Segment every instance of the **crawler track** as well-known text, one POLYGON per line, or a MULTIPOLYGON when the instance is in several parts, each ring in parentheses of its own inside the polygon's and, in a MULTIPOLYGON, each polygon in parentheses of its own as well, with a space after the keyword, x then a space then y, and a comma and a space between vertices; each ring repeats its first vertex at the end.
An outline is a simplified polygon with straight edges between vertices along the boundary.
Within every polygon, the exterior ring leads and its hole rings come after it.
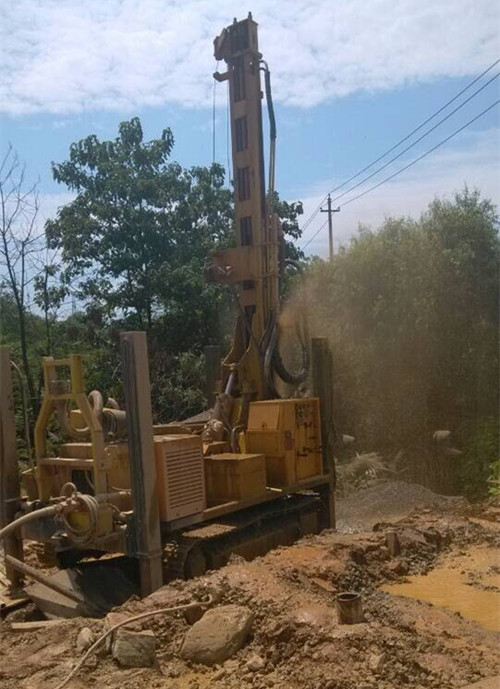
POLYGON ((284 500, 257 506, 199 526, 195 526, 169 537, 164 544, 164 578, 166 582, 179 578, 187 579, 201 575, 208 570, 217 569, 225 565, 232 554, 240 555, 249 560, 264 554, 278 545, 289 545, 302 536, 311 533, 316 533, 320 530, 322 503, 316 495, 294 495, 284 500))

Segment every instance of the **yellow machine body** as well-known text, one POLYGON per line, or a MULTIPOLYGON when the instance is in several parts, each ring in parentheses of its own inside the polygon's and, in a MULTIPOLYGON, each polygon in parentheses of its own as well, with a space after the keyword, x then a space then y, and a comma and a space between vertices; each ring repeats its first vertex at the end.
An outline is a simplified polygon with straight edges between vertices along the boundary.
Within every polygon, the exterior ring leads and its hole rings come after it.
MULTIPOLYGON (((113 510, 110 504, 104 504, 99 506, 95 535, 96 539, 107 536, 109 534, 113 532, 113 510)), ((89 528, 90 524, 90 517, 87 511, 81 510, 83 511, 72 511, 67 517, 68 522, 76 531, 83 531, 89 528)))
MULTIPOLYGON (((126 411, 100 403, 94 409, 84 390, 82 358, 76 355, 62 360, 44 358, 44 399, 35 429, 35 466, 23 476, 29 499, 46 503, 59 498, 64 487, 85 496, 92 509, 71 512, 64 531, 58 522, 49 537, 59 550, 84 548, 130 553, 138 557, 147 574, 145 589, 149 587, 149 562, 162 563, 156 540, 160 540, 168 557, 170 540, 178 537, 172 568, 175 576, 193 576, 220 564, 233 552, 255 556, 280 543, 290 543, 301 534, 314 532, 331 523, 331 484, 327 474, 323 474, 320 409, 318 398, 280 399, 279 394, 295 394, 309 370, 305 355, 302 370, 292 376, 279 355, 280 279, 284 272, 283 237, 274 208, 274 152, 270 159, 270 187, 266 195, 264 172, 261 72, 266 74, 266 95, 269 89, 269 70, 258 49, 257 24, 249 17, 226 28, 215 41, 215 58, 225 63, 228 71, 214 75, 218 81, 228 81, 234 188, 235 246, 215 253, 205 271, 212 281, 230 285, 237 299, 238 315, 232 346, 219 366, 211 418, 152 427, 139 434, 135 429, 144 406, 129 403, 135 397, 125 385, 126 411), (60 444, 56 457, 47 442, 48 423, 57 413, 63 437, 82 440, 60 444), (87 529, 93 536, 84 542, 70 535, 87 529), (157 500, 161 529, 151 507, 151 500, 157 500), (162 536, 145 539, 143 525, 162 536), (184 536, 191 527, 197 535, 190 539, 184 536), (209 523, 205 544, 203 528, 202 523, 209 523), (144 490, 143 476, 148 476, 148 491, 144 490), (239 511, 241 516, 227 517, 239 511)), ((139 365, 147 368, 147 353, 144 348, 139 365)), ((300 338, 303 352, 309 351, 306 336, 300 338)), ((146 426, 152 423, 148 413, 146 426)))
MULTIPOLYGON (((222 392, 231 373, 237 373, 236 387, 240 395, 249 395, 261 400, 268 392, 259 351, 259 344, 273 315, 277 314, 279 307, 279 277, 278 264, 279 242, 279 221, 269 214, 266 204, 263 146, 261 66, 256 22, 250 16, 245 20, 233 23, 214 42, 215 59, 226 62, 227 72, 214 74, 217 81, 228 81, 230 119, 235 192, 234 201, 236 247, 213 253, 209 276, 212 281, 233 285, 236 291, 240 310, 232 346, 223 363, 222 392)), ((245 409, 243 409, 238 423, 246 423, 245 409)))
MULTIPOLYGON (((204 467, 201 436, 186 434, 154 435, 154 461, 156 465, 157 489, 160 517, 160 521, 165 522, 203 512, 206 507, 204 467)), ((80 491, 92 494, 94 490, 92 482, 93 448, 91 442, 75 442, 62 444, 59 449, 60 456, 49 458, 44 466, 45 488, 54 497, 59 496, 64 485, 72 482, 80 491)), ((115 493, 130 490, 129 448, 127 442, 104 444, 104 453, 108 460, 109 467, 106 476, 109 493, 115 493)), ((133 509, 131 497, 121 496, 109 499, 119 510, 126 511, 133 509)), ((25 472, 24 483, 30 499, 37 499, 36 485, 30 472, 25 472)), ((87 518, 84 513, 74 512, 76 521, 87 518)), ((111 520, 106 518, 104 523, 111 527, 111 520)))
POLYGON ((266 462, 264 454, 234 453, 215 454, 205 458, 205 470, 208 504, 215 505, 231 501, 245 500, 266 494, 266 462))
POLYGON ((81 414, 89 430, 92 452, 90 460, 80 459, 81 467, 91 473, 90 479, 95 491, 103 494, 108 492, 107 473, 110 468, 110 458, 104 454, 104 436, 102 427, 93 413, 90 403, 84 390, 82 357, 76 354, 66 359, 55 359, 51 357, 44 357, 43 362, 44 384, 44 395, 41 409, 36 422, 34 435, 36 464, 34 474, 37 487, 38 499, 45 500, 58 495, 58 476, 63 473, 59 469, 76 467, 73 461, 66 461, 65 457, 52 458, 47 450, 46 431, 49 420, 58 405, 74 404, 81 414), (59 375, 61 369, 69 372, 69 381, 67 375, 63 378, 59 375))
POLYGON ((155 436, 154 445, 160 517, 160 521, 166 522, 200 513, 206 508, 206 498, 202 441, 201 436, 193 435, 175 435, 155 436))
POLYGON ((248 452, 263 453, 266 457, 267 484, 272 487, 287 487, 307 478, 322 475, 322 458, 319 401, 316 397, 307 399, 286 399, 259 401, 250 403, 248 426, 245 436, 245 447, 248 452))

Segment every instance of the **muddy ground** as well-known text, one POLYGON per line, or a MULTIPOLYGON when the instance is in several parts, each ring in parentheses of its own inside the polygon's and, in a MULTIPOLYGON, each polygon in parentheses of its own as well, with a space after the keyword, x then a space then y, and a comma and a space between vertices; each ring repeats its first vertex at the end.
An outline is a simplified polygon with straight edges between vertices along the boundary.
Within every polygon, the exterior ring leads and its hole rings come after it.
MULTIPOLYGON (((189 625, 181 613, 151 618, 130 628, 154 630, 157 644, 157 666, 150 668, 122 669, 107 655, 92 655, 75 678, 67 686, 74 689, 86 687, 192 689, 219 688, 340 689, 447 688, 463 686, 499 675, 498 652, 499 632, 488 628, 479 611, 479 620, 470 619, 470 611, 459 612, 380 590, 388 585, 409 581, 418 574, 459 572, 464 589, 489 595, 484 604, 495 629, 493 610, 500 600, 498 550, 500 531, 497 507, 489 505, 471 507, 461 499, 443 499, 418 486, 391 483, 366 489, 338 503, 339 530, 304 538, 294 546, 278 549, 250 563, 237 558, 221 570, 189 582, 175 581, 146 599, 129 601, 118 613, 127 615, 192 601, 210 590, 219 591, 221 604, 235 603, 249 607, 254 616, 252 635, 240 651, 221 666, 209 667, 182 662, 178 652, 189 625), (348 590, 362 593, 366 622, 354 625, 338 625, 335 607, 335 594, 348 590), (401 552, 391 554, 389 532, 397 531, 401 552)), ((68 674, 81 654, 76 649, 76 638, 82 627, 90 627, 97 637, 103 629, 103 620, 74 619, 40 631, 16 632, 9 627, 12 620, 28 619, 34 611, 26 609, 9 615, 0 629, 0 684, 3 689, 53 689, 68 674)), ((452 600, 468 598, 459 590, 452 600)))

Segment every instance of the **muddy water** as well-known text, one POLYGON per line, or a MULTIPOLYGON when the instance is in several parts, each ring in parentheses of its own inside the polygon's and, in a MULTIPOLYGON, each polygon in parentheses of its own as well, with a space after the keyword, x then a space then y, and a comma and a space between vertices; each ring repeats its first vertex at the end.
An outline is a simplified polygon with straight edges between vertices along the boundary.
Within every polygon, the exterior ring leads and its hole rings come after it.
POLYGON ((500 631, 500 560, 497 552, 492 549, 477 548, 445 562, 427 574, 409 577, 406 583, 382 586, 382 590, 395 595, 408 597, 428 602, 434 605, 444 607, 459 613, 465 618, 476 622, 484 628, 491 631, 500 631), (485 586, 492 590, 484 590, 485 586))

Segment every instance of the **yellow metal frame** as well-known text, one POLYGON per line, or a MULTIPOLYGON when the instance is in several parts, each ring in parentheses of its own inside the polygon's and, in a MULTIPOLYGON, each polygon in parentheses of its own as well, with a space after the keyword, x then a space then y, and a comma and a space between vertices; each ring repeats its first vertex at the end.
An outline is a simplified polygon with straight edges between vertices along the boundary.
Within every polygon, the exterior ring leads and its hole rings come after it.
POLYGON ((248 394, 253 399, 263 399, 269 394, 259 350, 261 341, 273 317, 279 314, 279 228, 276 219, 271 218, 266 203, 263 144, 261 77, 261 55, 258 48, 257 25, 249 13, 248 18, 227 27, 215 41, 215 58, 227 63, 227 72, 213 75, 219 81, 228 81, 233 165, 235 180, 234 206, 235 212, 236 247, 214 253, 213 262, 220 269, 217 280, 235 285, 240 311, 232 347, 223 362, 222 390, 231 372, 237 372, 239 394, 248 394))
POLYGON ((42 405, 36 422, 34 435, 36 464, 35 469, 35 477, 37 485, 39 498, 45 500, 55 496, 50 495, 50 483, 46 478, 46 467, 40 461, 46 458, 46 430, 50 417, 54 410, 56 401, 65 400, 73 401, 82 414, 89 429, 92 446, 93 477, 96 494, 107 492, 107 477, 106 472, 109 463, 104 451, 104 436, 102 427, 95 416, 84 389, 83 362, 81 355, 73 355, 63 359, 55 359, 51 357, 42 358, 44 382, 44 395, 42 405), (56 372, 58 368, 69 367, 70 371, 70 392, 59 393, 54 390, 54 383, 58 380, 56 372))

